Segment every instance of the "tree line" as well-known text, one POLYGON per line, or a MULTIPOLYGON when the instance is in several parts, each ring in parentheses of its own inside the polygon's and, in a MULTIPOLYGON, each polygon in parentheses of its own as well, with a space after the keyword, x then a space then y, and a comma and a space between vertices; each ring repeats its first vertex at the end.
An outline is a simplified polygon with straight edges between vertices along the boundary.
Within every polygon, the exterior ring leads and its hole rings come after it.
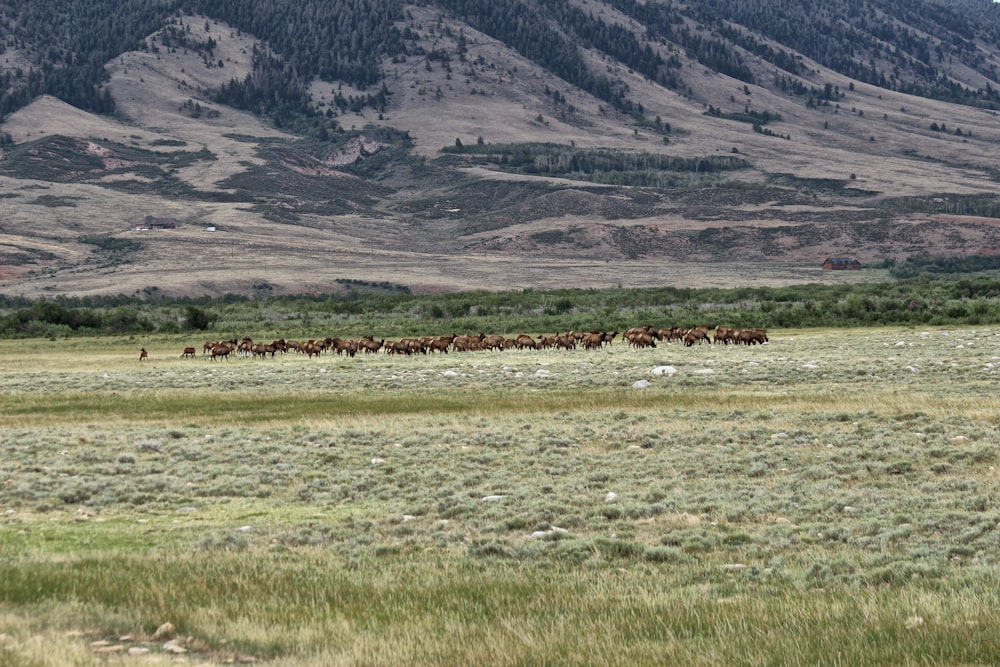
POLYGON ((707 173, 748 168, 751 164, 741 157, 732 155, 693 157, 689 158, 642 152, 636 152, 607 149, 584 149, 552 143, 527 143, 523 144, 479 144, 467 146, 459 144, 443 149, 445 153, 467 156, 476 164, 488 164, 520 173, 556 176, 579 177, 607 182, 599 177, 611 173, 639 175, 644 173, 665 172, 684 172, 707 173))
POLYGON ((690 288, 685 287, 534 290, 417 295, 393 289, 313 295, 205 298, 163 298, 152 292, 143 299, 123 295, 79 298, 60 297, 37 300, 0 296, 0 337, 14 338, 109 334, 169 334, 211 331, 215 337, 283 331, 312 337, 318 334, 356 336, 378 330, 388 336, 421 335, 432 329, 444 333, 490 331, 506 333, 627 328, 637 321, 692 326, 726 323, 739 328, 856 327, 887 325, 918 325, 941 326, 1000 324, 1000 279, 982 274, 970 274, 965 271, 1000 268, 997 260, 917 257, 899 265, 917 267, 913 276, 888 282, 851 285, 797 285, 784 287, 690 288))

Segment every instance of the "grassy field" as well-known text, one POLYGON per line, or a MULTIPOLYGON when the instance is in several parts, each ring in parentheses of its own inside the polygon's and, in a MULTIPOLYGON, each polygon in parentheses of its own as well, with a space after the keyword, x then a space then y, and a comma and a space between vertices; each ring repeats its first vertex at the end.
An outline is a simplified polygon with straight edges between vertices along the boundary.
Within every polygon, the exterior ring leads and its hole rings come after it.
POLYGON ((1000 509, 998 503, 1000 328, 771 331, 769 345, 751 347, 666 345, 639 351, 620 344, 598 351, 471 353, 413 357, 285 356, 217 362, 177 357, 183 347, 201 343, 178 336, 143 340, 151 359, 139 364, 137 342, 124 338, 0 341, 0 665, 174 664, 265 661, 277 665, 592 665, 943 665, 1000 663, 1000 509))

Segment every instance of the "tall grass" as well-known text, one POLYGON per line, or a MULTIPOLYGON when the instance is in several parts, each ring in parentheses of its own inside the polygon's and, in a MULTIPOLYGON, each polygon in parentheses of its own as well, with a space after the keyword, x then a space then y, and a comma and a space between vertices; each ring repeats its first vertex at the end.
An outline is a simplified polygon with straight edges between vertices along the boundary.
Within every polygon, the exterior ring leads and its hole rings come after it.
MULTIPOLYGON (((106 635, 135 631, 135 641, 149 640, 157 626, 169 619, 182 635, 193 635, 219 655, 226 652, 276 659, 277 664, 498 664, 727 665, 738 664, 989 664, 1000 660, 1000 636, 996 634, 997 580, 984 580, 979 587, 941 591, 921 586, 802 593, 793 587, 763 579, 748 587, 737 574, 706 575, 704 582, 687 570, 649 566, 594 570, 530 563, 470 562, 434 557, 389 557, 346 563, 318 549, 289 554, 245 553, 200 555, 169 554, 157 559, 109 556, 72 563, 35 563, 21 570, 1 565, 0 594, 25 612, 45 609, 52 600, 71 601, 79 628, 101 627, 106 635)), ((26 641, 18 650, 34 652, 26 641)))

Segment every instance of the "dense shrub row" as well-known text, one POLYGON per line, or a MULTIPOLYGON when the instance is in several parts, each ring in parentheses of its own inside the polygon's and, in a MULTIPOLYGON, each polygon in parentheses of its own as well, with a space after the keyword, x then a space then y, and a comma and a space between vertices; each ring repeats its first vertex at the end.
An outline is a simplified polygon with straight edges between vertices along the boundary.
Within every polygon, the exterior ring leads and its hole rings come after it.
POLYGON ((76 334, 169 333, 207 330, 224 337, 249 333, 304 336, 379 333, 387 336, 488 331, 500 333, 604 329, 622 329, 639 324, 686 326, 723 323, 739 327, 842 327, 880 325, 974 325, 1000 322, 1000 279, 988 277, 943 278, 926 276, 877 284, 839 285, 806 285, 725 289, 683 288, 534 290, 416 295, 392 290, 311 296, 268 296, 255 298, 231 295, 218 299, 136 299, 124 296, 52 299, 36 301, 0 296, 0 337, 56 337, 76 334))

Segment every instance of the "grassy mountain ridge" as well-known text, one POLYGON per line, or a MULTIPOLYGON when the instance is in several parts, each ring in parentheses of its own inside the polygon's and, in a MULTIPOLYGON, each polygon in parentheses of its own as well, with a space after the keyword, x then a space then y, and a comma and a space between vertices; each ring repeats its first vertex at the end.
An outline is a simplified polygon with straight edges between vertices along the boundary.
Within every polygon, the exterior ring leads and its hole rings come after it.
POLYGON ((445 0, 416 4, 353 2, 263 3, 131 2, 109 23, 103 3, 61 3, 47 24, 41 5, 0 2, 1 190, 5 214, 0 224, 0 288, 11 294, 140 292, 151 284, 177 294, 249 293, 263 283, 280 292, 337 290, 341 279, 388 281, 420 291, 565 285, 728 284, 733 261, 758 263, 744 275, 772 283, 850 278, 819 272, 825 255, 851 255, 869 261, 918 253, 969 254, 999 250, 996 150, 997 7, 987 2, 752 3, 496 2, 445 0), (129 16, 131 28, 96 51, 66 26, 98 24, 109 30, 129 16), (134 240, 110 262, 81 238, 95 235, 134 240), (59 83, 98 56, 106 59, 68 95, 59 83), (147 215, 179 222, 175 229, 136 231, 147 215), (826 30, 823 40, 809 32, 814 24, 826 30))

